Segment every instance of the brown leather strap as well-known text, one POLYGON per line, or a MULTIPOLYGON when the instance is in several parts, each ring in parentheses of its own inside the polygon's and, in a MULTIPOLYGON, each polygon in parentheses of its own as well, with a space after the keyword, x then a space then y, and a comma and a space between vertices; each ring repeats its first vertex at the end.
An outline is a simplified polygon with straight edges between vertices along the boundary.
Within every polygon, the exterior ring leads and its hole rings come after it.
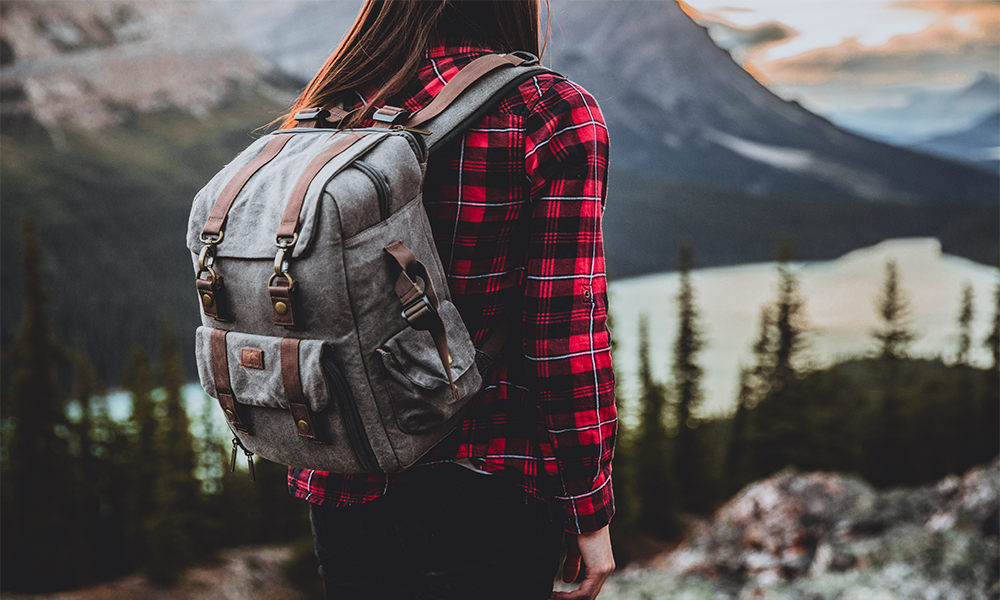
POLYGON ((426 330, 431 334, 450 386, 453 395, 458 401, 458 390, 454 383, 450 365, 451 361, 445 326, 438 312, 439 302, 431 279, 426 268, 401 241, 395 241, 384 249, 392 257, 401 269, 395 285, 395 291, 403 306, 403 316, 411 327, 418 330, 426 330), (424 290, 420 289, 413 279, 421 278, 424 283, 424 290))
POLYGON ((280 358, 281 376, 285 394, 298 436, 315 441, 317 440, 309 408, 308 408, 302 387, 299 368, 299 350, 300 340, 293 338, 282 338, 280 345, 280 358))
POLYGON ((293 292, 293 288, 289 286, 287 279, 280 279, 275 278, 274 284, 284 282, 284 285, 269 285, 268 290, 272 305, 275 325, 290 328, 296 328, 293 292))
POLYGON ((481 57, 466 66, 456 75, 452 78, 427 106, 413 114, 405 123, 405 127, 415 127, 437 116, 443 111, 469 87, 489 72, 501 67, 521 65, 526 59, 510 54, 502 55, 490 54, 481 57))
POLYGON ((221 276, 215 276, 211 279, 196 278, 196 287, 198 291, 200 301, 205 315, 215 320, 223 322, 227 322, 230 319, 223 305, 224 295, 222 292, 222 280, 221 276))
POLYGON ((228 364, 228 358, 226 344, 227 331, 219 329, 212 329, 210 339, 212 367, 217 399, 227 419, 234 429, 247 433, 248 429, 241 419, 235 403, 235 397, 231 388, 228 364))
POLYGON ((307 109, 296 114, 296 127, 303 128, 328 128, 339 127, 342 123, 350 114, 349 112, 337 107, 326 109, 307 109), (300 115, 316 114, 314 117, 298 119, 300 115))
POLYGON ((346 135, 335 142, 329 147, 315 156, 298 180, 292 191, 279 225, 276 236, 280 238, 290 238, 294 236, 298 225, 299 215, 304 202, 307 191, 312 181, 322 168, 334 158, 368 134, 362 133, 346 135))
POLYGON ((220 235, 229 211, 237 196, 252 176, 261 168, 274 158, 294 135, 290 134, 278 134, 273 137, 259 154, 249 163, 240 170, 225 186, 216 201, 202 231, 202 236, 209 235, 216 236, 220 235))

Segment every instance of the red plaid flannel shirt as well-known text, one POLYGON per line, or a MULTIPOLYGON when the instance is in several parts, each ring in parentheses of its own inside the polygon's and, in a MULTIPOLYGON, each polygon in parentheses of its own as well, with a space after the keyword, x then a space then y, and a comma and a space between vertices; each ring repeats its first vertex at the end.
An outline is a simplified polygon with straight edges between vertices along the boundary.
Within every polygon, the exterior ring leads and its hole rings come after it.
MULTIPOLYGON (((521 347, 509 342, 488 375, 483 391, 473 400, 461 425, 411 469, 430 468, 464 457, 483 470, 512 478, 530 494, 548 502, 553 517, 570 533, 593 532, 608 524, 614 512, 611 478, 611 464, 617 424, 609 334, 606 328, 607 302, 601 223, 606 194, 608 136, 601 112, 591 94, 561 76, 545 73, 525 82, 506 96, 498 108, 429 160, 424 190, 424 200, 453 299, 477 344, 505 319, 520 323, 521 347)), ((312 502, 348 505, 378 499, 409 472, 390 475, 342 475, 290 467, 288 479, 292 494, 312 502)), ((413 111, 423 108, 461 68, 487 51, 465 40, 433 45, 415 81, 389 103, 413 111)))

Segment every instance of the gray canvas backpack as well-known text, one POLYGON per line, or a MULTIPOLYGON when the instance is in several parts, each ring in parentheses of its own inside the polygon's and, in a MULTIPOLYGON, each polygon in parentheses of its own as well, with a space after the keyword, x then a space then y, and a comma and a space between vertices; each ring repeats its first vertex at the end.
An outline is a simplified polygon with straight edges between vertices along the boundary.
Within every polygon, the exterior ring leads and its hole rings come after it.
POLYGON ((258 139, 211 180, 195 197, 188 224, 187 245, 192 252, 203 322, 195 334, 199 377, 206 392, 218 401, 234 434, 233 461, 238 444, 250 458, 254 453, 282 464, 341 473, 389 473, 408 468, 456 426, 467 403, 481 389, 483 373, 506 339, 505 326, 476 349, 451 297, 421 197, 427 156, 476 121, 521 82, 545 70, 532 55, 485 55, 463 68, 424 109, 412 114, 390 106, 374 114, 378 128, 337 129, 347 113, 337 108, 304 110, 296 115, 297 127, 273 132, 258 139))

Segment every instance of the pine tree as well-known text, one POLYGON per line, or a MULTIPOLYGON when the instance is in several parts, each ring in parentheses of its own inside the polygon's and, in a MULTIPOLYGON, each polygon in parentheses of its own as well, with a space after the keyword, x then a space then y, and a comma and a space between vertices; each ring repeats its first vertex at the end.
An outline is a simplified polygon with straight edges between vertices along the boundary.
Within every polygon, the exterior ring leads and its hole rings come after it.
POLYGON ((982 344, 989 349, 992 357, 991 371, 997 372, 1000 368, 1000 283, 998 283, 995 293, 993 327, 990 333, 982 344))
POLYGON ((153 489, 152 510, 146 524, 149 558, 146 569, 154 580, 170 584, 196 554, 192 536, 198 519, 199 503, 199 485, 194 475, 196 460, 193 438, 182 395, 184 373, 171 322, 163 317, 160 328, 160 338, 158 384, 163 396, 158 405, 160 417, 155 435, 156 478, 153 489))
POLYGON ((58 341, 46 311, 50 298, 44 287, 43 249, 34 220, 27 218, 22 223, 23 314, 7 355, 11 369, 11 385, 4 395, 2 478, 0 520, 3 533, 0 544, 4 588, 45 591, 64 588, 82 581, 85 576, 84 566, 77 559, 85 550, 81 528, 74 518, 78 513, 78 491, 73 484, 78 464, 70 454, 69 441, 71 426, 65 412, 67 395, 60 382, 60 370, 67 366, 68 354, 58 341))
MULTIPOLYGON (((635 452, 635 430, 627 425, 624 407, 626 403, 622 393, 621 378, 617 368, 618 345, 616 336, 611 336, 611 350, 615 375, 615 394, 618 418, 613 465, 613 480, 615 504, 615 518, 612 524, 616 535, 620 540, 625 536, 629 536, 635 529, 640 511, 640 504, 637 487, 638 477, 635 452)), ((613 316, 609 313, 607 319, 607 328, 613 330, 613 316)))
POLYGON ((996 427, 1000 419, 1000 282, 998 282, 994 298, 994 313, 992 330, 983 343, 990 351, 992 358, 992 364, 985 376, 986 382, 982 400, 982 418, 979 424, 978 446, 976 453, 980 460, 985 460, 996 455, 997 451, 1000 446, 1000 428, 996 427))
POLYGON ((787 264, 794 257, 794 250, 790 241, 785 238, 779 247, 778 256, 779 293, 774 308, 774 328, 775 334, 774 345, 772 389, 780 390, 795 374, 798 358, 804 347, 806 324, 804 314, 804 302, 798 291, 798 279, 787 264))
POLYGON ((696 356, 705 344, 698 323, 698 313, 694 303, 694 294, 690 274, 693 261, 693 253, 691 247, 685 243, 680 249, 680 288, 677 296, 678 308, 678 328, 675 340, 672 369, 676 407, 676 480, 680 495, 681 504, 685 510, 693 511, 704 510, 709 500, 708 482, 704 475, 707 471, 707 465, 698 449, 697 425, 693 416, 700 406, 702 399, 701 380, 703 371, 696 361, 696 356))
POLYGON ((958 318, 959 332, 958 351, 956 357, 956 365, 968 366, 969 362, 969 355, 972 343, 971 324, 974 317, 974 295, 972 285, 967 282, 963 285, 961 306, 958 318))
POLYGON ((907 357, 907 348, 917 337, 915 332, 911 328, 909 322, 910 308, 908 298, 900 288, 899 276, 895 260, 889 259, 886 263, 885 276, 882 293, 876 300, 878 316, 882 322, 881 328, 872 330, 871 334, 879 344, 879 356, 885 359, 899 359, 907 357))
POLYGON ((640 421, 638 429, 636 455, 641 512, 638 522, 641 529, 658 536, 670 538, 682 532, 678 516, 678 499, 676 485, 673 478, 673 449, 670 436, 665 422, 667 403, 666 394, 662 385, 653 379, 649 355, 649 342, 648 319, 642 314, 639 323, 639 337, 640 421))
POLYGON ((153 502, 153 487, 157 477, 156 433, 157 429, 156 403, 153 397, 155 379, 146 350, 133 345, 121 377, 121 384, 132 400, 132 409, 128 425, 128 447, 126 463, 127 480, 124 496, 124 533, 128 542, 128 556, 132 562, 131 567, 138 567, 145 563, 149 554, 145 523, 152 510, 153 502))

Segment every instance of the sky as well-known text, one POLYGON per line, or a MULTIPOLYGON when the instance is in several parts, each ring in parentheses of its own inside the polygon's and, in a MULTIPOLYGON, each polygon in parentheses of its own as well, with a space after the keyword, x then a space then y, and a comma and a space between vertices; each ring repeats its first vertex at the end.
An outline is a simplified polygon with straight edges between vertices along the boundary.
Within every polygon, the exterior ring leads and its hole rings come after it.
POLYGON ((958 130, 1000 107, 1000 93, 994 94, 993 87, 980 85, 979 96, 959 102, 950 100, 983 77, 1000 77, 1000 3, 995 0, 689 0, 681 5, 748 71, 780 96, 800 101, 804 106, 852 129, 884 129, 888 138, 921 138, 941 131, 958 130))

